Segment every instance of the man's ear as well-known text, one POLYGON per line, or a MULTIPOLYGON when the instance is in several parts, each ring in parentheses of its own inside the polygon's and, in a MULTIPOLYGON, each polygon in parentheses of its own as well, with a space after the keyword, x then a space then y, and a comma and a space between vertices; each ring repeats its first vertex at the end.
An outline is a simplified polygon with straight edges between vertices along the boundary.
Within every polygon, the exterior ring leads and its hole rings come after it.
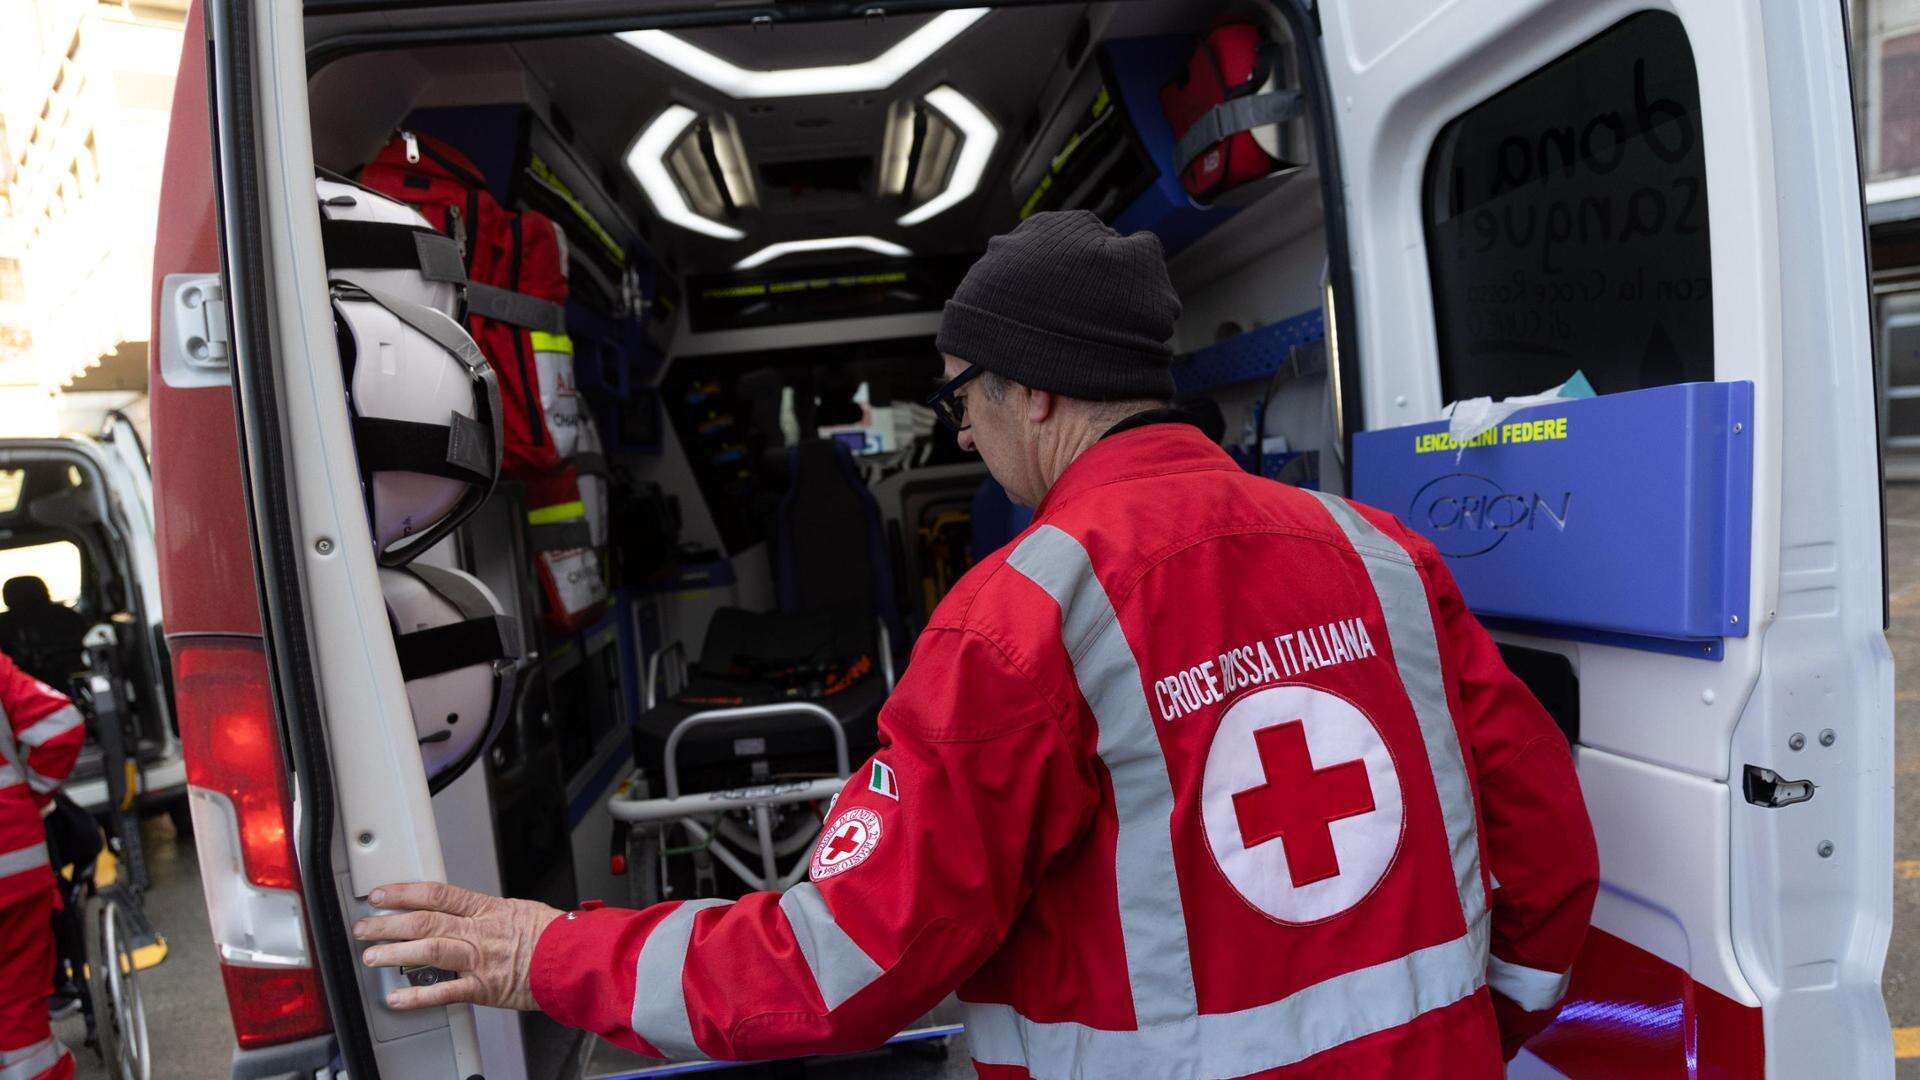
POLYGON ((1054 412, 1057 401, 1055 395, 1047 391, 1028 388, 1027 417, 1030 422, 1039 423, 1046 421, 1054 412))

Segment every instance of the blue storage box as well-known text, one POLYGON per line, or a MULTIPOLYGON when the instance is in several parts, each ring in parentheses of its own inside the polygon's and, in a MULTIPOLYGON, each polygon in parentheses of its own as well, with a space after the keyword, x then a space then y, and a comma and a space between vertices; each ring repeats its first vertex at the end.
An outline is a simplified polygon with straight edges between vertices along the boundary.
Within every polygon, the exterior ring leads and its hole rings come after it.
POLYGON ((1463 449, 1450 443, 1445 421, 1358 433, 1353 440, 1354 498, 1393 513, 1437 545, 1473 610, 1490 623, 1540 633, 1719 659, 1722 638, 1747 635, 1752 473, 1752 386, 1751 382, 1681 384, 1523 409, 1463 449))

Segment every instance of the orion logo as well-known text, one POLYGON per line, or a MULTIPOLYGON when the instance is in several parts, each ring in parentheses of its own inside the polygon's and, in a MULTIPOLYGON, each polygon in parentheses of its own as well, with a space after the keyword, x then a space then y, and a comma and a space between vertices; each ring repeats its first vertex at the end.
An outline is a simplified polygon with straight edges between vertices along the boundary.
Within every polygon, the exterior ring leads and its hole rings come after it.
POLYGON ((1444 556, 1459 558, 1482 555, 1494 549, 1514 532, 1544 529, 1565 532, 1570 511, 1571 491, 1511 493, 1489 478, 1475 474, 1455 473, 1441 476, 1422 487, 1411 502, 1408 517, 1413 526, 1431 539, 1444 556))

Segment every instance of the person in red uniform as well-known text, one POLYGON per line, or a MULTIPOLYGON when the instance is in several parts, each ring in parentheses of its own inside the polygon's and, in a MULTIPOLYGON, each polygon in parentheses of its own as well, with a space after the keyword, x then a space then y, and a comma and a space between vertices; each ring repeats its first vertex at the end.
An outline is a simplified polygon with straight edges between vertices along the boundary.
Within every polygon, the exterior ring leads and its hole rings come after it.
POLYGON ((72 1057, 51 1031, 46 1003, 55 961, 52 918, 57 899, 46 845, 43 815, 51 809, 53 793, 73 768, 85 738, 81 715, 66 697, 22 670, 0 653, 0 1080, 70 1080, 75 1069, 72 1057))
POLYGON ((1598 880, 1596 846, 1567 742, 1470 613, 1435 547, 1382 511, 1249 475, 1173 408, 1168 343, 1179 306, 1153 235, 1120 236, 1083 211, 1036 215, 991 243, 946 308, 937 342, 951 377, 936 403, 1015 500, 1038 506, 1030 528, 968 572, 933 613, 881 718, 883 749, 841 790, 811 857, 810 879, 785 892, 571 912, 419 882, 376 889, 373 904, 414 910, 362 920, 368 964, 438 965, 461 977, 391 994, 397 1009, 467 1001, 534 1009, 643 1053, 667 1057, 760 1058, 872 1048, 956 991, 982 1077, 1498 1076, 1522 1042, 1553 1018, 1587 928, 1598 880))

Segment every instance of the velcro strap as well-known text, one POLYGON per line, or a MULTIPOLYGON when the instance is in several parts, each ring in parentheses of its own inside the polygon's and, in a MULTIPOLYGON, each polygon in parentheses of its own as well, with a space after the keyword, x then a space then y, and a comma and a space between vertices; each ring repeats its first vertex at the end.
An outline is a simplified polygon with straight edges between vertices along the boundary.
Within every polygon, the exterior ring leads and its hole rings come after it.
POLYGON ((426 280, 464 284, 467 279, 457 244, 450 238, 431 229, 402 223, 322 219, 322 230, 325 261, 330 269, 397 269, 418 271, 426 280))
POLYGON ((469 282, 467 289, 468 310, 471 314, 525 328, 557 335, 566 334, 564 305, 498 287, 469 282))
POLYGON ((497 613, 492 602, 471 579, 462 574, 431 565, 415 564, 407 569, 425 585, 456 608, 464 619, 488 618, 497 613))
POLYGON ((473 665, 517 657, 518 628, 504 616, 489 615, 396 636, 395 645, 403 678, 410 681, 473 665))
POLYGON ((1199 118, 1178 141, 1175 150, 1175 172, 1183 172, 1210 148, 1232 135, 1270 124, 1284 123, 1298 116, 1303 105, 1300 92, 1288 90, 1271 92, 1227 100, 1214 106, 1199 118))
POLYGON ((460 325, 441 312, 358 282, 333 281, 330 286, 336 299, 347 301, 368 301, 376 304, 410 327, 424 335, 454 355, 471 370, 486 370, 489 366, 478 346, 460 325))
POLYGON ((490 486, 494 479, 495 460, 488 431, 477 420, 451 412, 447 426, 376 417, 358 417, 355 421, 355 441, 360 463, 366 471, 408 471, 490 486))
POLYGON ((586 521, 578 519, 561 522, 529 525, 529 541, 537 552, 545 552, 587 548, 591 547, 591 533, 586 521))

